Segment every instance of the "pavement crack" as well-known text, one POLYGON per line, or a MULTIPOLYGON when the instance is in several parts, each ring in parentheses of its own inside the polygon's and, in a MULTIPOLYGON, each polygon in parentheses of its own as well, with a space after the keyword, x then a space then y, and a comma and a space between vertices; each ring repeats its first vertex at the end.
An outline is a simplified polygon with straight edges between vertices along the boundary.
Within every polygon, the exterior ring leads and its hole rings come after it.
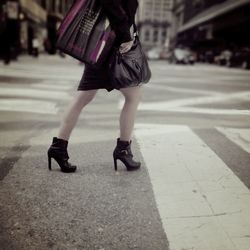
MULTIPOLYGON (((236 211, 227 213, 228 212, 220 213, 210 214, 204 215, 200 215, 188 216, 184 216, 170 217, 166 217, 166 219, 179 219, 194 218, 202 218, 215 217, 229 215, 236 214, 242 212, 242 210, 238 210, 240 211, 236 211)), ((202 226, 201 224, 200 226, 202 226)))

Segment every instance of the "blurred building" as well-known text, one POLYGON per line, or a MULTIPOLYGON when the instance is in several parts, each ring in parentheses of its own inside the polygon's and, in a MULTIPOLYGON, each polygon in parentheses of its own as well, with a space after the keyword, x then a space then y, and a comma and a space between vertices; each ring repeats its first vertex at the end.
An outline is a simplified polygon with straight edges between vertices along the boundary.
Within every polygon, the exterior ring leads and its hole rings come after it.
POLYGON ((56 32, 65 14, 72 4, 74 0, 41 0, 37 2, 40 2, 42 6, 47 12, 47 30, 48 34, 47 35, 47 39, 46 43, 48 47, 47 49, 50 54, 55 54, 56 52, 56 32))
POLYGON ((7 18, 5 9, 5 5, 3 1, 1 1, 0 4, 0 36, 3 31, 5 27, 6 23, 6 18, 7 18))
POLYGON ((141 42, 145 48, 160 47, 168 44, 169 39, 169 35, 172 13, 172 0, 139 0, 139 8, 137 14, 137 23, 140 35, 141 42))
POLYGON ((21 52, 26 52, 33 55, 34 45, 38 46, 39 51, 44 51, 44 46, 46 43, 48 47, 48 51, 52 54, 56 52, 55 46, 56 38, 56 31, 65 13, 72 4, 73 0, 1 0, 0 7, 0 55, 4 53, 3 49, 8 45, 8 50, 16 55, 21 52))
POLYGON ((183 26, 184 22, 185 4, 185 0, 173 0, 172 13, 171 33, 171 42, 176 42, 178 39, 178 30, 183 26))
MULTIPOLYGON (((0 33, 0 48, 4 47, 4 50, 8 50, 11 58, 17 57, 20 52, 27 52, 30 54, 32 54, 33 45, 32 45, 34 38, 37 38, 41 45, 43 40, 46 35, 47 14, 45 8, 44 10, 38 1, 32 0, 3 0, 1 3, 1 9, 4 14, 5 18, 3 27, 0 33)), ((5 54, 3 50, 1 54, 5 54)))
POLYGON ((175 37, 175 44, 179 44, 188 46, 198 51, 206 51, 210 50, 216 53, 224 49, 235 49, 250 45, 249 26, 250 28, 250 0, 178 0, 174 0, 173 7, 173 23, 171 31, 173 37, 175 37))
POLYGON ((44 40, 47 35, 47 31, 46 27, 47 21, 47 14, 46 10, 42 7, 39 1, 31 0, 21 0, 19 1, 20 7, 19 19, 20 23, 20 39, 21 47, 23 51, 27 51, 31 55, 33 51, 33 39, 37 39, 39 43, 39 47, 42 49, 43 40, 44 40))

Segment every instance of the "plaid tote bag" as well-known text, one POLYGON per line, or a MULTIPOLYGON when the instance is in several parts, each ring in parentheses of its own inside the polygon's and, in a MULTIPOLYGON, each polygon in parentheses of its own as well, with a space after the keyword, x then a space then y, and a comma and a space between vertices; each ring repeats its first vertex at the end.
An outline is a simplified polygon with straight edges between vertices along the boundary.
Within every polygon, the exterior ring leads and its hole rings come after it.
POLYGON ((63 52, 85 63, 95 65, 99 65, 103 63, 105 59, 113 45, 116 36, 114 31, 111 28, 110 23, 107 17, 104 13, 98 0, 76 0, 67 13, 60 26, 57 32, 57 40, 56 47, 63 52))

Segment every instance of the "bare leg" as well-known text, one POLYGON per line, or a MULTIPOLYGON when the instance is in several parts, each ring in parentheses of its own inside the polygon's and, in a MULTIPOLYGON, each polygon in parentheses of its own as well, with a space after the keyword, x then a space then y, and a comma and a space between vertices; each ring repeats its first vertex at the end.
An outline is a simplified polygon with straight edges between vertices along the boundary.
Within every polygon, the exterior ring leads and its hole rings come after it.
POLYGON ((77 121, 81 111, 83 107, 87 105, 94 97, 97 91, 98 90, 89 90, 87 91, 77 91, 75 98, 73 100, 68 107, 62 121, 59 129, 58 138, 63 139, 68 141, 71 133, 76 124, 77 121))
POLYGON ((134 87, 124 88, 120 89, 121 93, 123 94, 125 98, 125 102, 122 110, 120 116, 120 140, 125 141, 130 141, 132 136, 132 133, 134 126, 135 117, 138 106, 139 103, 141 98, 142 92, 142 87, 140 86, 136 86, 138 87, 134 87))

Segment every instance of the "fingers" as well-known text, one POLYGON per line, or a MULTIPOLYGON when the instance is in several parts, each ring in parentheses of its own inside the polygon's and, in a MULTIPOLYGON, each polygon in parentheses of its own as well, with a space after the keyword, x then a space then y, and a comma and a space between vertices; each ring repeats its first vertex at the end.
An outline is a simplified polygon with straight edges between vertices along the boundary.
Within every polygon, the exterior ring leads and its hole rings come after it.
POLYGON ((122 43, 119 48, 120 53, 124 53, 128 52, 131 48, 133 44, 133 40, 125 43, 122 43))
POLYGON ((121 46, 119 50, 121 54, 128 52, 130 49, 130 47, 128 46, 124 47, 126 46, 122 47, 121 49, 121 46))

